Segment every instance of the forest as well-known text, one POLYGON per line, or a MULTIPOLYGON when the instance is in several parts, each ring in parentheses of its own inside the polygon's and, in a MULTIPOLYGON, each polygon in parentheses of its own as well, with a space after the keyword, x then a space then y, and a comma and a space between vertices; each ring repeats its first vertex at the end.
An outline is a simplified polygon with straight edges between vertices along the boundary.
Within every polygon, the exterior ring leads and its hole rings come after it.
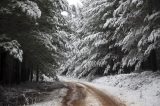
POLYGON ((59 65, 61 61, 64 56, 65 49, 65 43, 67 40, 66 36, 62 34, 66 34, 69 29, 65 20, 61 15, 61 11, 68 10, 67 2, 62 0, 57 1, 49 0, 38 0, 34 1, 26 0, 25 1, 19 0, 1 0, 0 3, 0 61, 0 83, 18 83, 26 81, 32 81, 33 75, 37 75, 36 79, 38 82, 40 74, 45 74, 49 76, 55 76, 55 70, 59 65))
POLYGON ((102 1, 95 0, 83 1, 83 7, 79 6, 69 6, 68 2, 64 0, 59 0, 55 1, 51 0, 23 0, 25 1, 17 0, 1 0, 0 7, 0 55, 0 83, 17 83, 30 80, 32 82, 33 75, 37 76, 37 82, 40 75, 44 74, 48 76, 55 76, 57 73, 65 75, 72 75, 79 78, 86 77, 90 77, 98 75, 102 76, 105 75, 135 72, 146 70, 158 71, 159 67, 160 60, 159 55, 159 41, 160 31, 159 27, 160 19, 160 9, 158 0, 116 0, 112 1, 108 0, 100 0, 102 1), (67 17, 61 14, 63 11, 68 12, 67 17))
POLYGON ((18 84, 26 82, 39 82, 43 75, 58 80, 57 75, 71 76, 75 78, 86 78, 91 80, 97 77, 124 74, 135 72, 136 73, 140 73, 146 70, 157 72, 160 70, 160 29, 160 0, 81 0, 82 5, 69 5, 68 0, 0 0, 0 85, 7 85, 18 84))
POLYGON ((61 74, 75 76, 79 78, 86 77, 91 78, 97 75, 99 76, 108 75, 112 75, 124 73, 136 72, 140 72, 146 70, 150 70, 155 71, 159 70, 159 37, 160 31, 159 26, 160 18, 159 20, 160 12, 160 8, 159 6, 160 2, 157 0, 152 1, 152 0, 101 0, 102 1, 94 0, 87 1, 83 1, 83 8, 79 8, 75 11, 78 11, 74 18, 74 22, 75 30, 77 34, 76 38, 74 37, 71 41, 73 45, 71 51, 68 52, 68 58, 66 63, 62 65, 61 70, 61 74))

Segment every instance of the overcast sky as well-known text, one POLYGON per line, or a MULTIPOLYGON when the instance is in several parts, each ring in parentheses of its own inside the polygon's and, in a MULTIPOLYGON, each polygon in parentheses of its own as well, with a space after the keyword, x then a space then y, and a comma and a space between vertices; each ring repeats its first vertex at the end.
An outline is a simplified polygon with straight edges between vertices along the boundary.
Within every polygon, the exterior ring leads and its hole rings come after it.
MULTIPOLYGON (((82 7, 83 5, 80 0, 67 0, 69 3, 69 5, 73 5, 77 6, 82 7)), ((64 11, 63 11, 60 13, 64 16, 68 16, 68 12, 64 11)))
POLYGON ((66 0, 68 1, 70 5, 73 5, 78 6, 76 5, 82 6, 82 2, 81 4, 80 0, 66 0))

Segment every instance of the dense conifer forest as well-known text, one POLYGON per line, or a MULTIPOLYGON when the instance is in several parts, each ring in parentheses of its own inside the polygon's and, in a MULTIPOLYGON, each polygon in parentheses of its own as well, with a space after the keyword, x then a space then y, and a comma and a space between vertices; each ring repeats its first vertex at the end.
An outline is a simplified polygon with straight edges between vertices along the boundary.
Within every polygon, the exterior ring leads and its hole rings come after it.
POLYGON ((159 30, 160 24, 160 2, 157 0, 96 0, 86 0, 88 1, 83 0, 83 7, 76 10, 77 14, 75 14, 74 19, 75 30, 77 33, 77 37, 72 39, 73 49, 67 53, 70 54, 66 64, 62 64, 62 74, 67 75, 75 76, 79 78, 85 77, 94 78, 94 76, 112 75, 124 73, 136 72, 140 72, 146 70, 150 70, 155 71, 159 70, 159 59, 160 61, 159 54, 159 42, 160 28, 159 30))
POLYGON ((32 81, 34 74, 38 82, 40 75, 44 74, 48 76, 55 76, 55 69, 60 65, 61 61, 64 56, 62 51, 65 51, 65 43, 67 39, 62 32, 69 29, 65 20, 61 15, 61 11, 68 11, 68 2, 61 0, 53 1, 55 0, 1 0, 0 3, 0 61, 0 83, 18 83, 26 81, 32 81))
POLYGON ((160 17, 160 0, 0 0, 0 106, 75 106, 112 106, 137 106, 159 106, 160 90, 160 17))
POLYGON ((155 71, 159 70, 159 66, 160 60, 159 55, 160 17, 160 4, 159 0, 86 0, 88 1, 82 0, 82 5, 69 5, 67 1, 63 0, 1 0, 0 3, 0 83, 3 84, 21 83, 19 82, 32 81, 35 77, 37 82, 43 74, 47 76, 55 77, 56 74, 74 76, 79 78, 86 77, 91 78, 98 75, 99 76, 109 75, 134 72, 140 72, 144 70, 150 70, 155 71), (66 15, 63 15, 62 12, 66 12, 66 15))

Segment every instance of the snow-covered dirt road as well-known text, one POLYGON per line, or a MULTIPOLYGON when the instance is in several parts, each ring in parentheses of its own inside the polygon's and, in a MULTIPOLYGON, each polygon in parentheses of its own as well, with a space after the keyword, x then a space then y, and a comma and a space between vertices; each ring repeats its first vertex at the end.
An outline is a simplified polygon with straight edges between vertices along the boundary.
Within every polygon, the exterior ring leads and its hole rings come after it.
POLYGON ((75 81, 71 80, 73 81, 62 81, 61 84, 62 82, 65 86, 64 88, 60 89, 58 89, 50 93, 44 102, 36 103, 28 106, 127 106, 123 104, 122 103, 122 102, 109 94, 105 92, 104 92, 95 86, 90 83, 86 82, 75 81))
POLYGON ((107 106, 108 103, 109 105, 110 106, 160 106, 160 85, 160 72, 155 72, 145 71, 147 72, 138 73, 124 74, 112 76, 108 76, 100 77, 95 79, 90 82, 84 79, 78 80, 80 79, 72 78, 68 77, 58 76, 62 83, 65 83, 65 88, 63 89, 58 89, 57 92, 52 92, 51 97, 48 101, 41 103, 31 105, 34 106, 107 106), (126 105, 124 105, 120 103, 124 103, 126 105), (110 105, 109 103, 113 104, 114 105, 110 105))
POLYGON ((121 103, 117 100, 116 100, 112 97, 106 94, 100 90, 92 86, 85 83, 75 82, 67 82, 68 90, 66 96, 63 97, 62 102, 62 106, 127 106, 121 103))

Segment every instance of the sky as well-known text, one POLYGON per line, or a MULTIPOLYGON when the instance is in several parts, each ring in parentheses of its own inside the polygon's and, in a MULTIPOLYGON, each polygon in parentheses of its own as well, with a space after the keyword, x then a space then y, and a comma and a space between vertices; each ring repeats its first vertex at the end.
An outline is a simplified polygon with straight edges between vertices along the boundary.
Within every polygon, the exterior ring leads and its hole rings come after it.
MULTIPOLYGON (((82 7, 83 5, 80 0, 67 0, 69 4, 69 5, 73 5, 77 6, 82 7)), ((64 16, 68 16, 68 12, 64 11, 60 13, 64 16)))
POLYGON ((80 0, 67 0, 69 3, 69 5, 73 5, 78 6, 76 5, 81 6, 82 6, 82 4, 80 0))

